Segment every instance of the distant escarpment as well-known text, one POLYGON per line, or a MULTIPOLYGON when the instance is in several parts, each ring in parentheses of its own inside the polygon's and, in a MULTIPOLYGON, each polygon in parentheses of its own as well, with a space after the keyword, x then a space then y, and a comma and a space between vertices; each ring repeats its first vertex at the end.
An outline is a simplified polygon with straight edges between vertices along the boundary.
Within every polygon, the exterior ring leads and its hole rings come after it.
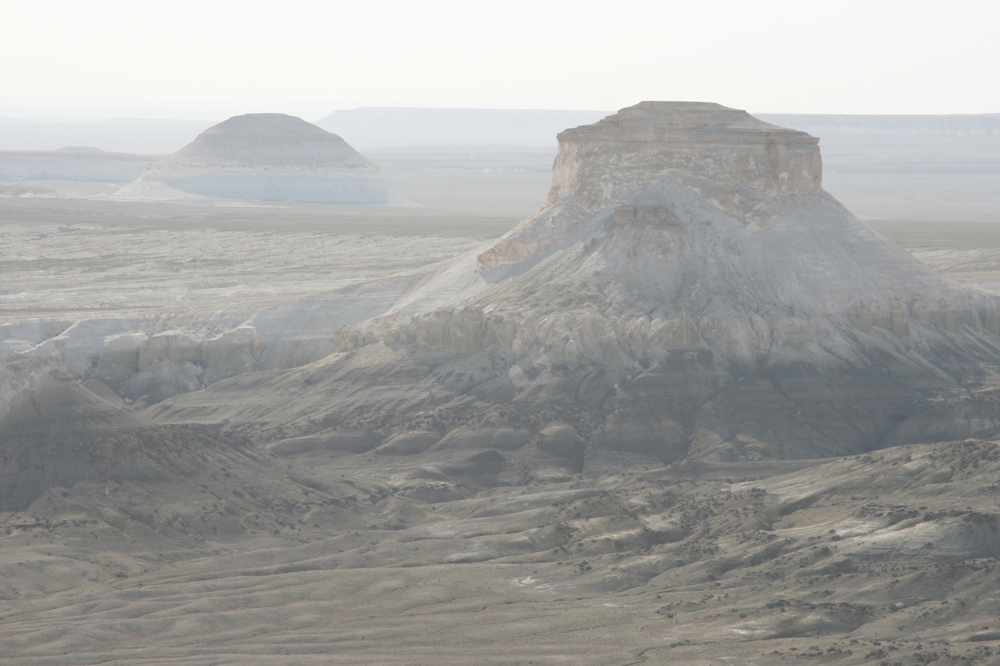
POLYGON ((96 148, 71 146, 54 151, 0 151, 0 181, 24 181, 47 180, 120 183, 134 181, 140 174, 142 169, 155 161, 156 157, 118 153, 107 153, 96 148))
POLYGON ((388 187, 375 166, 338 136, 298 118, 282 114, 249 114, 231 118, 208 129, 182 149, 144 169, 140 178, 118 192, 115 197, 130 199, 180 199, 194 197, 247 200, 369 204, 383 204, 389 201, 388 187))

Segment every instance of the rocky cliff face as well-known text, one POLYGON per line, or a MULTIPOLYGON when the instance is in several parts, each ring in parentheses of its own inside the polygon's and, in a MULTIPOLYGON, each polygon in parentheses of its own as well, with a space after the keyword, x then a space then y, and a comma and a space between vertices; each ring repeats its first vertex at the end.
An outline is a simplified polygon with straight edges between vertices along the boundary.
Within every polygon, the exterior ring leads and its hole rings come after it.
POLYGON ((388 189, 377 168, 339 137, 300 119, 282 114, 249 114, 232 118, 206 130, 191 143, 175 153, 143 170, 142 177, 116 194, 121 198, 182 198, 186 195, 228 199, 271 200, 338 203, 388 203, 388 189))
POLYGON ((558 135, 560 149, 554 168, 549 204, 569 198, 589 210, 599 209, 615 200, 634 195, 643 185, 665 177, 675 179, 694 187, 711 183, 724 183, 731 196, 743 186, 767 194, 815 193, 821 190, 822 166, 817 139, 803 132, 781 128, 759 121, 745 112, 708 103, 662 102, 643 102, 590 125, 566 130, 558 135))

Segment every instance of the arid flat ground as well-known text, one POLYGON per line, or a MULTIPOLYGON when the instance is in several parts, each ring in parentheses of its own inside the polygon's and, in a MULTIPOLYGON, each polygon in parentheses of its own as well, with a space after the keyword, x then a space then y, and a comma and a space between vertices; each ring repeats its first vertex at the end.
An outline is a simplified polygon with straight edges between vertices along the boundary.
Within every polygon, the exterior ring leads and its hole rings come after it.
POLYGON ((363 233, 345 224, 346 230, 299 229, 265 230, 268 217, 273 221, 284 211, 271 209, 238 211, 250 219, 244 228, 169 228, 182 215, 205 214, 179 205, 153 205, 141 217, 130 204, 104 202, 93 205, 86 213, 99 218, 102 206, 109 216, 122 215, 111 224, 77 223, 50 223, 45 211, 10 211, 17 221, 3 225, 0 249, 4 256, 4 286, 0 301, 0 318, 15 320, 44 316, 76 318, 112 314, 133 315, 197 310, 242 309, 247 312, 356 281, 383 276, 446 258, 480 244, 482 240, 468 236, 420 235, 397 233, 363 233))
POLYGON ((365 206, 302 204, 272 205, 187 205, 110 201, 92 197, 113 192, 114 185, 44 181, 0 184, 0 252, 4 258, 0 291, 0 321, 18 321, 38 317, 78 318, 88 316, 227 309, 253 311, 287 299, 311 295, 354 281, 387 275, 453 256, 505 232, 534 210, 545 197, 549 176, 546 171, 485 171, 478 169, 387 170, 391 184, 404 196, 416 195, 414 206, 365 206))
MULTIPOLYGON (((286 205, 195 205, 109 201, 94 196, 114 192, 115 185, 45 181, 0 184, 0 251, 4 259, 0 272, 0 321, 20 321, 36 317, 75 318, 100 315, 228 309, 251 311, 288 299, 310 295, 353 281, 379 277, 450 257, 500 235, 538 208, 548 192, 550 155, 540 154, 473 155, 474 167, 464 166, 464 154, 384 154, 386 179, 414 206, 286 205)), ((826 187, 868 224, 950 279, 986 289, 997 289, 1000 279, 1000 174, 832 174, 826 176, 826 187)))
MULTIPOLYGON (((122 428, 113 437, 149 450, 160 473, 146 482, 106 479, 49 488, 25 510, 0 512, 0 664, 741 664, 1000 664, 1000 491, 1000 443, 980 440, 899 447, 862 456, 816 461, 661 466, 623 453, 582 474, 545 457, 496 457, 479 450, 432 450, 415 456, 269 448, 251 432, 161 426, 162 439, 122 428)), ((112 187, 58 183, 4 184, 0 190, 0 322, 197 308, 247 310, 453 256, 509 229, 543 201, 550 177, 534 155, 519 165, 490 157, 461 168, 445 159, 422 171, 413 156, 385 157, 386 178, 413 206, 201 206, 125 203, 92 198, 112 187)), ((994 174, 969 178, 873 174, 832 174, 826 187, 862 218, 948 279, 1000 293, 1000 208, 994 174)), ((132 410, 99 387, 87 387, 115 410, 132 410)))

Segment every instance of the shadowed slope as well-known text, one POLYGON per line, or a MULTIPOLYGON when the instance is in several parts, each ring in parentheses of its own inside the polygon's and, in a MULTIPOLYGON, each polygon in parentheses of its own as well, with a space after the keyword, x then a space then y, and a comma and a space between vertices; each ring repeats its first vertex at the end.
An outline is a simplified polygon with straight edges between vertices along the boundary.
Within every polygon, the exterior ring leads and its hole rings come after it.
POLYGON ((208 478, 224 473, 227 478, 250 487, 278 486, 264 492, 273 498, 300 490, 248 448, 247 440, 224 434, 219 427, 187 424, 167 425, 150 424, 105 387, 86 388, 55 363, 24 361, 3 367, 3 388, 11 389, 0 408, 0 511, 20 511, 55 487, 68 491, 79 484, 163 484, 174 493, 202 493, 196 489, 208 478))

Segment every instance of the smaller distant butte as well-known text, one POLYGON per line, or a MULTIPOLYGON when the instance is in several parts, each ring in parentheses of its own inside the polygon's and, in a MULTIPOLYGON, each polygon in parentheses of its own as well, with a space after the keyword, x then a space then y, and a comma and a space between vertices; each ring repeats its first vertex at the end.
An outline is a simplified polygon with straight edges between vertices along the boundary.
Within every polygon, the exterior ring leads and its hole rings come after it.
POLYGON ((356 204, 385 204, 389 202, 389 188, 376 167, 340 137, 296 117, 282 114, 248 114, 231 118, 208 129, 182 149, 144 169, 140 178, 116 193, 115 198, 164 200, 199 198, 356 204))

